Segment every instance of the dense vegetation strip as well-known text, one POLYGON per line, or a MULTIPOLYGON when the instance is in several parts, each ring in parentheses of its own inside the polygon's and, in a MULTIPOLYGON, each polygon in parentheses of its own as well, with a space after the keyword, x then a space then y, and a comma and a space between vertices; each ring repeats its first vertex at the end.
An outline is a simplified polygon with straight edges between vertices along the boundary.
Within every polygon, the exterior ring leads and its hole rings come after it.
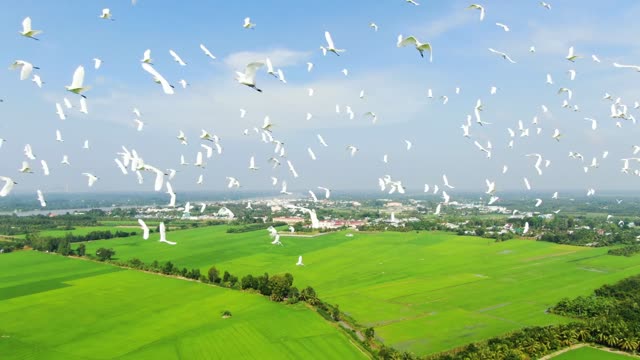
POLYGON ((634 255, 640 252, 640 245, 631 245, 629 246, 625 246, 620 248, 610 249, 608 252, 609 255, 621 256, 625 256, 629 257, 634 255))

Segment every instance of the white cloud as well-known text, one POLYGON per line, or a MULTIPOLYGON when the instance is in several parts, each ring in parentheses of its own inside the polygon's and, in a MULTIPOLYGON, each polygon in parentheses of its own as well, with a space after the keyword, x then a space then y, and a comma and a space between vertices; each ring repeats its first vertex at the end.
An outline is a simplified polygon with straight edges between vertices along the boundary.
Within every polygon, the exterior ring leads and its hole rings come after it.
POLYGON ((261 52, 247 51, 237 52, 229 55, 224 59, 224 63, 235 70, 242 70, 248 63, 256 61, 262 61, 268 57, 276 68, 280 68, 299 64, 310 58, 311 54, 310 52, 292 50, 288 49, 275 49, 261 52))
POLYGON ((425 41, 430 41, 454 29, 462 26, 475 20, 477 15, 473 12, 467 11, 462 11, 456 7, 452 13, 444 17, 429 22, 429 23, 422 26, 415 27, 413 30, 416 36, 425 37, 425 41))

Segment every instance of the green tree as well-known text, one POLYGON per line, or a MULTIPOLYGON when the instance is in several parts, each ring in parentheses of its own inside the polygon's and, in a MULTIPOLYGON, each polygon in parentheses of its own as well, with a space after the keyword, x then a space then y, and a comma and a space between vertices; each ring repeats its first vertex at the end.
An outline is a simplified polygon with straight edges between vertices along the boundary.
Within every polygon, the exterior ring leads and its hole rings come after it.
POLYGON ((331 313, 333 321, 340 321, 340 314, 339 305, 335 305, 335 308, 334 306, 331 313))
POLYGON ((299 301, 300 293, 297 287, 293 286, 289 289, 288 299, 288 303, 293 304, 297 303, 299 301))
POLYGON ((167 261, 167 262, 163 264, 161 271, 164 274, 170 274, 173 272, 174 266, 171 261, 167 261))
POLYGON ((115 251, 112 249, 102 248, 100 248, 96 250, 96 255, 100 261, 104 261, 109 260, 115 255, 115 251))
POLYGON ((241 280, 241 289, 245 290, 246 289, 257 289, 258 285, 257 281, 251 274, 244 276, 241 280))
POLYGON ((301 299, 306 302, 313 305, 316 304, 317 300, 317 295, 314 289, 310 286, 307 287, 301 291, 300 296, 301 299))
POLYGON ((228 282, 231 275, 228 271, 225 271, 223 275, 222 282, 226 283, 227 282, 228 282))
POLYGON ((212 266, 208 271, 208 278, 211 283, 220 283, 220 278, 218 269, 214 266, 212 266))
POLYGON ((72 251, 70 247, 70 243, 68 239, 64 238, 59 241, 58 245, 57 252, 62 255, 67 256, 72 253, 72 251))
POLYGON ((278 302, 283 301, 288 294, 290 289, 290 283, 291 285, 290 279, 293 279, 282 275, 274 275, 269 279, 270 299, 278 302))
POLYGON ((262 295, 269 296, 271 295, 271 291, 269 285, 269 275, 265 271, 264 275, 257 277, 258 286, 257 288, 258 290, 262 295))
POLYGON ((144 265, 144 264, 141 260, 137 258, 133 258, 128 261, 131 267, 135 268, 136 269, 141 269, 144 265))
POLYGON ((200 270, 196 268, 195 268, 190 271, 189 272, 187 275, 188 278, 196 280, 199 280, 201 275, 200 270))
POLYGON ((365 330, 364 334, 367 340, 371 340, 374 338, 375 334, 374 328, 370 327, 365 330))
POLYGON ((76 254, 79 256, 85 256, 86 251, 86 247, 85 244, 79 244, 76 250, 76 254))

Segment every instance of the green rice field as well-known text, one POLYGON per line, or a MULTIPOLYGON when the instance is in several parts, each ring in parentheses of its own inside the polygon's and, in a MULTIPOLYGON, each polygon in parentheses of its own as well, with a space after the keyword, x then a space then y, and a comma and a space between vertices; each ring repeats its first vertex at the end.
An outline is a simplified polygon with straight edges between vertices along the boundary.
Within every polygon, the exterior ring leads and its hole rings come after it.
POLYGON ((637 357, 630 356, 616 353, 609 352, 590 347, 582 347, 577 349, 566 352, 552 358, 554 360, 626 360, 637 359, 637 357))
POLYGON ((126 270, 113 266, 32 251, 23 251, 0 255, 0 358, 4 360, 23 359, 124 359, 235 359, 248 358, 281 359, 319 358, 330 359, 366 359, 365 354, 355 347, 348 336, 302 304, 292 306, 272 302, 261 296, 133 270, 126 270), (232 311, 232 318, 222 319, 221 313, 225 310, 232 311))
POLYGON ((422 354, 438 352, 509 332, 527 326, 560 323, 567 319, 545 313, 546 309, 562 298, 589 294, 596 288, 640 272, 640 257, 617 257, 605 255, 607 250, 559 245, 528 240, 514 240, 498 243, 475 237, 462 237, 449 233, 414 232, 356 233, 350 238, 345 231, 312 238, 296 238, 281 236, 282 246, 271 245, 267 230, 229 235, 222 226, 168 232, 168 239, 179 244, 171 246, 157 242, 157 233, 146 241, 139 237, 91 242, 87 244, 87 252, 93 252, 100 247, 113 247, 116 251, 116 257, 122 260, 138 258, 146 262, 171 260, 176 266, 190 268, 197 267, 204 271, 214 264, 220 271, 229 270, 233 275, 293 273, 296 287, 313 286, 324 301, 335 304, 362 324, 374 327, 378 337, 388 345, 422 354), (295 267, 298 255, 303 255, 305 267, 295 267))

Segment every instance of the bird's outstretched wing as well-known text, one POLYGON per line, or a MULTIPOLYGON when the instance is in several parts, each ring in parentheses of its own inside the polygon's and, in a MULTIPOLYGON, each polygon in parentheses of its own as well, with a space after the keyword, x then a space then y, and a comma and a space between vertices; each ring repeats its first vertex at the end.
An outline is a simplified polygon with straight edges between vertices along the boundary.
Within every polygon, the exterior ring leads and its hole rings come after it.
POLYGON ((83 66, 78 66, 74 73, 71 86, 70 87, 71 89, 75 89, 82 88, 85 74, 85 71, 83 66))
POLYGON ((252 62, 247 65, 245 69, 245 75, 248 80, 250 80, 250 82, 254 82, 256 73, 261 67, 265 65, 265 63, 263 62, 252 62))
POLYGON ((332 49, 335 48, 331 35, 328 31, 325 31, 325 38, 327 42, 328 46, 328 48, 332 49))
POLYGON ((398 36, 397 47, 404 47, 408 45, 413 45, 415 46, 417 42, 417 40, 414 36, 410 36, 405 38, 401 35, 398 36))
POLYGON ((164 93, 170 95, 170 94, 174 94, 174 90, 173 89, 166 79, 149 64, 147 63, 142 63, 142 68, 154 77, 154 79, 158 80, 162 86, 164 93))

